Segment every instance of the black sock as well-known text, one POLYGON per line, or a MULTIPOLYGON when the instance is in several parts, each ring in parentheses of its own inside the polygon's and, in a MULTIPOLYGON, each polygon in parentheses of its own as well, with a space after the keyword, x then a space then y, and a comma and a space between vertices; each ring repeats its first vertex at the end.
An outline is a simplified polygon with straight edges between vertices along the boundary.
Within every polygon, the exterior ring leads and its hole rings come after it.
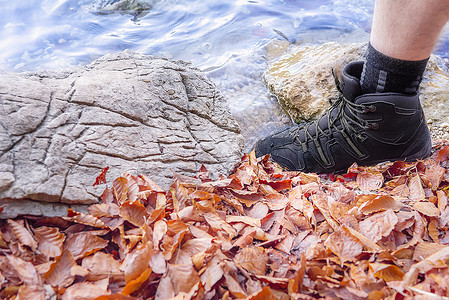
POLYGON ((366 61, 364 65, 361 80, 362 93, 389 92, 394 92, 408 94, 413 94, 417 92, 422 79, 423 74, 425 70, 428 59, 417 61, 410 61, 397 59, 385 55, 374 49, 369 43, 368 47, 366 61))

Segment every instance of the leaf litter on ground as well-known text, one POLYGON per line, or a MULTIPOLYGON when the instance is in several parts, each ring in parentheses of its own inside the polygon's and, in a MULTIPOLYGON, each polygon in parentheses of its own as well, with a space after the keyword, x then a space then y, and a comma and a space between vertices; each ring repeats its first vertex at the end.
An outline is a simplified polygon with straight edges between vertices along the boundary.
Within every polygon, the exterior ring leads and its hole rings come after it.
MULTIPOLYGON (((416 162, 388 162, 369 167, 351 166, 345 174, 328 174, 322 175, 285 171, 266 157, 256 159, 254 153, 245 154, 231 175, 212 180, 203 165, 195 178, 175 173, 173 183, 167 192, 146 176, 125 173, 104 190, 100 203, 91 205, 86 214, 69 209, 66 217, 47 218, 26 216, 0 221, 0 299, 277 299, 449 299, 449 204, 449 143, 442 141, 434 146, 432 157, 416 162)), ((94 185, 106 183, 106 168, 101 171, 94 185)))

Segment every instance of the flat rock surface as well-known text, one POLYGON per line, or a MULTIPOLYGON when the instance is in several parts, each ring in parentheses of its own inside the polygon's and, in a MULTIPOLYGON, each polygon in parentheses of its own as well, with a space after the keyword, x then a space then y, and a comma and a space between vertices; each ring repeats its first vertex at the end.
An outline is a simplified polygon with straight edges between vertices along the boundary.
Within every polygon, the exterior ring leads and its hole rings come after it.
POLYGON ((211 82, 199 70, 184 62, 167 60, 126 51, 121 53, 106 55, 87 66, 61 72, 17 73, 0 72, 0 199, 7 201, 22 199, 73 204, 95 203, 106 186, 92 186, 103 167, 108 166, 107 180, 111 181, 125 172, 147 175, 164 188, 171 184, 174 172, 194 176, 203 164, 215 176, 228 173, 241 158, 243 141, 238 124, 230 113, 226 101, 211 82))
MULTIPOLYGON (((362 60, 366 47, 366 43, 342 43, 330 42, 323 44, 313 44, 291 45, 286 54, 272 55, 270 66, 265 74, 265 79, 269 88, 277 97, 284 108, 296 122, 313 119, 323 112, 329 105, 328 99, 338 94, 332 74, 332 67, 340 74, 342 68, 348 63, 352 61, 362 60)), ((420 87, 420 100, 426 115, 433 139, 448 139, 449 122, 447 118, 449 114, 449 73, 445 62, 439 57, 432 55, 427 66, 423 81, 420 87)))

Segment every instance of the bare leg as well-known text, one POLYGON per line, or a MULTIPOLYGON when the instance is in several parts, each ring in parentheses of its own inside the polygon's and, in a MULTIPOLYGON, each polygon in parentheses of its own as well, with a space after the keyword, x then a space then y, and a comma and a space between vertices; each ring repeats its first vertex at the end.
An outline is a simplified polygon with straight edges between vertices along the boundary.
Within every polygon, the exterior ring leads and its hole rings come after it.
POLYGON ((388 56, 399 59, 413 61, 422 60, 429 57, 433 49, 444 26, 449 19, 449 0, 376 0, 375 4, 370 42, 373 47, 380 52, 388 56))

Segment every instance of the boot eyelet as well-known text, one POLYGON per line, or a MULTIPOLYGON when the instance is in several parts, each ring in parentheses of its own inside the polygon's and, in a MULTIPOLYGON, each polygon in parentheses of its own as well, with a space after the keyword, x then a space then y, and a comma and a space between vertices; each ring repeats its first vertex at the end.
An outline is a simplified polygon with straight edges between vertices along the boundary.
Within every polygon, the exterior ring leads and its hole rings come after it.
POLYGON ((364 113, 373 112, 375 112, 377 110, 376 106, 372 105, 368 106, 369 107, 364 106, 363 109, 364 113))
POLYGON ((378 129, 379 128, 379 124, 377 123, 370 123, 372 124, 368 124, 368 128, 374 130, 378 129))

